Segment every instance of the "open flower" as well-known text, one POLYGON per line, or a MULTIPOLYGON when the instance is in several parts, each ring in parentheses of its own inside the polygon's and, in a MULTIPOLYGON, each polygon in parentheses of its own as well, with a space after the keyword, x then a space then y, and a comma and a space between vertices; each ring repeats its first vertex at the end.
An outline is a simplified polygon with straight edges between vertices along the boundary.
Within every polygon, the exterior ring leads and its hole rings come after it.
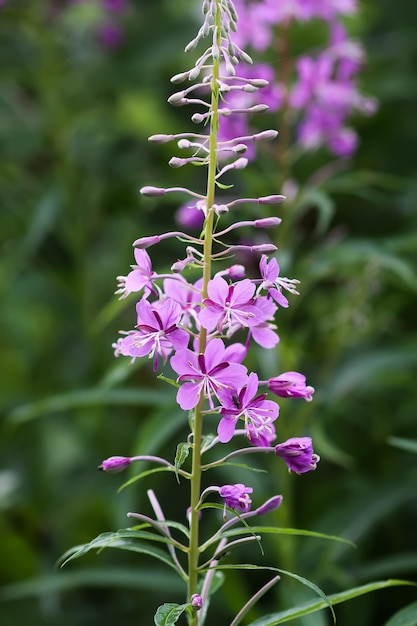
POLYGON ((178 350, 170 361, 172 367, 178 375, 177 381, 183 383, 177 392, 177 401, 183 410, 189 410, 196 407, 202 394, 209 399, 210 409, 214 408, 212 394, 217 396, 220 390, 231 389, 244 384, 247 378, 247 368, 241 364, 225 361, 225 348, 222 340, 217 338, 208 342, 205 353, 198 354, 189 349, 178 350))
POLYGON ((218 426, 218 433, 219 439, 222 443, 226 443, 232 439, 238 420, 243 419, 245 423, 246 434, 248 438, 252 442, 258 438, 264 442, 275 436, 275 432, 273 426, 273 422, 278 417, 279 409, 278 404, 273 401, 266 399, 266 394, 256 395, 258 390, 258 377, 255 373, 251 373, 248 378, 247 382, 242 386, 236 389, 227 389, 219 393, 222 406, 220 413, 222 417, 218 426))
POLYGON ((171 351, 184 348, 188 345, 189 337, 188 332, 178 327, 182 312, 180 305, 172 300, 158 301, 152 304, 145 300, 141 300, 136 307, 138 318, 137 330, 128 332, 125 337, 119 340, 114 346, 116 357, 120 354, 134 358, 149 355, 150 358, 154 357, 154 371, 158 366, 158 356, 162 357, 165 363, 171 351))

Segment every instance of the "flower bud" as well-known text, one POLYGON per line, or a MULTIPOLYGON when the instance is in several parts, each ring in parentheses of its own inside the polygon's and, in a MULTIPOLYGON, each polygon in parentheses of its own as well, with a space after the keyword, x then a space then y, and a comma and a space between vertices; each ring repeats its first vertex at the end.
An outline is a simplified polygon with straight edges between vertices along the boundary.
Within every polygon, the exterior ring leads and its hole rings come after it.
POLYGON ((191 598, 191 604, 192 608, 196 611, 198 611, 202 608, 203 604, 203 600, 201 596, 198 594, 193 594, 193 595, 191 598))
POLYGON ((278 508, 281 504, 283 500, 283 496, 281 495, 277 495, 269 499, 262 505, 256 509, 256 513, 260 515, 268 513, 278 508))
POLYGON ((171 77, 170 82, 174 83, 175 84, 183 82, 188 76, 188 72, 182 72, 184 73, 179 73, 171 77))
POLYGON ((132 245, 137 248, 144 249, 145 249, 160 242, 160 237, 156 235, 153 236, 138 238, 132 245))
POLYGON ((160 134, 156 134, 149 137, 148 136, 148 141, 152 143, 166 143, 173 140, 173 135, 160 134))
POLYGON ((269 195, 271 196, 267 196, 258 198, 258 203, 262 205, 264 204, 267 205, 276 205, 282 203, 286 198, 286 196, 282 195, 269 195))
POLYGON ((164 188, 160 188, 152 186, 145 186, 140 189, 141 196, 142 195, 146 197, 154 197, 161 196, 166 194, 166 189, 164 188))
POLYGON ((122 471, 132 463, 131 458, 122 456, 112 456, 102 462, 102 464, 97 468, 103 471, 110 473, 117 473, 122 471))
POLYGON ((255 227, 260 228, 270 228, 278 226, 281 222, 282 221, 280 218, 276 217, 271 217, 267 218, 263 218, 259 219, 254 222, 255 227))

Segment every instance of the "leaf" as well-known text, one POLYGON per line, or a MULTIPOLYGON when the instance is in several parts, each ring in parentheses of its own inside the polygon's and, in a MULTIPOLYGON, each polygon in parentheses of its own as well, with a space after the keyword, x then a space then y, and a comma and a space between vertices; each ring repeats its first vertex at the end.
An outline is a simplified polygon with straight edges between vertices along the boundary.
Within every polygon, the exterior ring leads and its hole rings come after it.
POLYGON ((178 475, 178 471, 182 466, 189 455, 191 444, 186 442, 182 442, 177 445, 176 451, 175 462, 175 467, 177 480, 179 483, 178 475))
POLYGON ((18 425, 40 417, 59 412, 67 411, 83 407, 103 405, 131 405, 135 406, 152 405, 161 405, 168 404, 172 399, 172 394, 154 390, 136 388, 112 389, 92 388, 94 389, 83 389, 53 396, 18 407, 9 413, 8 418, 13 423, 18 425))
POLYGON ((159 467, 144 471, 144 472, 129 479, 118 488, 118 493, 130 486, 141 479, 149 475, 162 472, 175 472, 172 468, 165 466, 163 467, 159 467))
MULTIPOLYGON (((276 626, 323 609, 327 608, 328 604, 325 600, 313 600, 299 606, 283 611, 265 616, 250 623, 249 626, 276 626)), ((384 581, 379 581, 371 583, 342 592, 327 596, 327 600, 333 606, 377 590, 383 589, 395 586, 406 585, 414 585, 414 583, 400 580, 388 580, 384 581)))
MULTIPOLYGON (((68 551, 58 560, 58 564, 63 567, 69 562, 80 557, 85 555, 92 550, 100 550, 106 548, 117 548, 152 556, 168 565, 177 571, 176 567, 172 560, 168 557, 167 553, 155 547, 133 539, 127 538, 123 538, 120 533, 103 533, 87 544, 80 545, 73 548, 68 551)), ((161 536, 160 540, 165 541, 161 536)))
POLYGON ((4 586, 0 591, 0 601, 12 601, 34 597, 48 593, 64 592, 82 587, 136 589, 148 589, 153 591, 155 587, 162 588, 169 588, 174 592, 181 592, 184 584, 170 572, 147 568, 123 568, 113 567, 108 569, 98 568, 80 569, 52 574, 4 586))
MULTIPOLYGON (((251 532, 258 534, 266 533, 267 534, 278 534, 289 535, 306 536, 335 541, 337 541, 348 544, 355 548, 355 544, 351 541, 340 537, 318 532, 305 530, 301 529, 255 526, 250 528, 251 532)), ((240 535, 244 532, 244 529, 240 528, 227 530, 220 535, 223 537, 228 537, 240 535)))
MULTIPOLYGON (((246 570, 253 570, 272 571, 289 576, 289 577, 293 578, 302 584, 312 589, 322 600, 320 608, 330 608, 333 618, 334 623, 336 623, 336 619, 334 611, 330 601, 326 594, 315 584, 309 580, 292 572, 278 568, 267 566, 260 566, 249 564, 233 564, 229 565, 216 565, 216 570, 225 570, 229 569, 246 570)), ((257 621, 256 626, 273 626, 276 622, 264 622, 264 618, 261 622, 257 621)))
POLYGON ((180 605, 173 603, 165 603, 158 608, 156 613, 154 617, 154 621, 157 626, 171 626, 177 623, 177 621, 179 618, 189 605, 186 604, 180 605))
POLYGON ((396 613, 386 622, 385 626, 417 626, 417 602, 412 604, 405 607, 396 613))
POLYGON ((408 438, 393 437, 389 437, 387 441, 391 445, 400 449, 413 453, 417 454, 417 440, 408 439, 408 438))

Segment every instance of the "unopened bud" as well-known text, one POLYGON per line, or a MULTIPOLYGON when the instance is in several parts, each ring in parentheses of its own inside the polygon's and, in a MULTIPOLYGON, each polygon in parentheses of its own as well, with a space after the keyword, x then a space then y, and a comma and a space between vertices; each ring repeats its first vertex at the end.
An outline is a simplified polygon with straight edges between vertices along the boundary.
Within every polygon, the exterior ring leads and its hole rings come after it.
POLYGON ((160 188, 152 186, 145 186, 140 189, 141 196, 142 195, 146 197, 154 197, 161 196, 166 194, 166 189, 164 188, 160 188))
POLYGON ((282 495, 277 495, 269 499, 262 505, 256 510, 256 513, 260 515, 268 513, 278 508, 281 504, 283 500, 283 499, 282 495))
POLYGON ((271 228, 277 226, 281 223, 281 219, 277 217, 269 217, 267 218, 263 218, 259 219, 254 222, 255 227, 260 228, 271 228))
POLYGON ((241 143, 242 144, 236 144, 238 145, 234 146, 232 150, 234 153, 241 154, 245 153, 247 151, 247 147, 245 144, 241 143))
POLYGON ((256 245, 251 247, 251 252, 254 252, 264 254, 270 254, 276 251, 277 249, 276 245, 270 244, 259 244, 261 245, 256 245))
POLYGON ((168 103, 175 106, 179 106, 183 104, 184 96, 185 98, 185 93, 184 91, 180 91, 173 94, 167 99, 168 103))
POLYGON ((187 163, 187 161, 188 160, 177 157, 172 157, 169 161, 169 165, 173 168, 177 168, 181 167, 187 163))
POLYGON ((268 111, 269 107, 268 105, 264 104, 259 104, 251 107, 247 110, 253 113, 262 113, 268 111))
POLYGON ((286 198, 286 196, 280 195, 269 195, 271 196, 267 196, 258 198, 258 203, 262 205, 262 204, 269 205, 276 205, 282 203, 286 198))
POLYGON ((138 238, 132 245, 136 248, 145 249, 160 242, 160 237, 156 235, 153 236, 138 238))
POLYGON ((278 131, 271 129, 269 130, 262 131, 252 136, 255 141, 262 140, 270 140, 275 139, 278 135, 278 131))
POLYGON ((233 165, 234 167, 234 169, 241 170, 239 169, 244 169, 248 164, 248 159, 243 157, 236 160, 233 165))
POLYGON ((214 204, 213 207, 215 211, 216 215, 221 216, 227 214, 229 211, 229 209, 227 205, 221 204, 223 205, 218 205, 214 204))
POLYGON ((192 115, 191 120, 195 123, 200 123, 205 119, 204 115, 199 113, 196 113, 192 115))
POLYGON ((191 142, 189 140, 185 139, 180 139, 177 144, 180 149, 186 149, 190 147, 191 146, 191 142))
POLYGON ((192 608, 196 611, 198 611, 202 608, 203 604, 203 600, 201 596, 198 594, 193 594, 191 598, 191 604, 192 608))
POLYGON ((102 464, 97 468, 103 471, 110 473, 117 473, 122 471, 132 463, 131 458, 122 456, 112 456, 102 462, 102 464))
POLYGON ((176 84, 183 82, 188 76, 188 72, 182 72, 184 73, 179 73, 173 76, 172 77, 169 81, 173 83, 176 84))
POLYGON ((173 140, 173 135, 160 134, 156 134, 151 136, 148 139, 149 142, 154 143, 166 143, 173 140))

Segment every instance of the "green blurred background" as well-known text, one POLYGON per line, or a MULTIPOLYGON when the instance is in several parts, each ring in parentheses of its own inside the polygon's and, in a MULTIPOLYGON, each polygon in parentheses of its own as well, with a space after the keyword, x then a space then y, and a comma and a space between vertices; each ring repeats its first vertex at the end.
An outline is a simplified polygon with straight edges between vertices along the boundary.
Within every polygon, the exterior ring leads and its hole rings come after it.
MULTIPOLYGON (((197 186, 195 170, 175 172, 166 165, 174 146, 155 147, 147 143, 148 134, 190 130, 189 112, 165 104, 172 90, 168 77, 190 66, 182 50, 199 23, 198 0, 129 0, 126 10, 108 20, 99 2, 72 3, 49 0, 11 0, 0 4, 0 278, 2 346, 0 353, 0 623, 4 626, 150 624, 157 603, 182 600, 181 586, 164 570, 140 556, 111 550, 79 560, 58 572, 54 563, 64 551, 103 532, 127 526, 127 510, 150 511, 144 492, 151 487, 158 491, 169 515, 184 520, 185 493, 168 479, 148 478, 137 487, 116 493, 124 479, 95 471, 102 459, 114 454, 174 454, 176 442, 184 436, 183 418, 172 399, 174 391, 155 380, 147 359, 132 366, 113 357, 111 346, 120 328, 130 329, 134 322, 134 300, 119 302, 114 295, 116 276, 128 273, 135 238, 173 227, 176 197, 160 203, 141 199, 137 190, 144 184, 197 186)), ((286 223, 278 237, 284 274, 301 279, 301 294, 278 319, 281 343, 275 355, 253 355, 262 371, 299 369, 317 390, 313 403, 282 403, 278 438, 311 433, 322 462, 314 474, 295 478, 271 463, 267 477, 255 475, 260 500, 282 491, 287 503, 270 523, 327 532, 353 540, 357 547, 304 539, 266 540, 266 558, 250 551, 244 557, 296 571, 330 593, 372 580, 394 577, 417 580, 417 337, 416 333, 417 257, 417 4, 413 1, 365 0, 351 28, 365 43, 369 59, 362 76, 362 89, 379 100, 379 111, 372 117, 352 120, 361 137, 360 149, 346 167, 327 180, 313 175, 330 159, 324 152, 303 157, 292 173, 304 191, 299 201, 283 209, 286 223)), ((404 588, 370 595, 337 609, 339 626, 380 626, 402 606, 416 600, 416 591, 404 588)), ((244 193, 263 195, 280 191, 275 161, 266 149, 239 184, 244 193)), ((213 619, 225 623, 243 603, 256 579, 235 574, 229 576, 213 619)), ((266 597, 262 609, 268 612, 306 598, 303 588, 283 580, 281 594, 266 597)), ((153 264, 161 271, 182 254, 176 242, 153 249, 153 264)), ((317 614, 296 624, 319 626, 331 623, 327 615, 317 614)), ((245 475, 223 470, 222 477, 244 483, 245 475)), ((267 120, 264 127, 279 125, 280 120, 267 120)))

